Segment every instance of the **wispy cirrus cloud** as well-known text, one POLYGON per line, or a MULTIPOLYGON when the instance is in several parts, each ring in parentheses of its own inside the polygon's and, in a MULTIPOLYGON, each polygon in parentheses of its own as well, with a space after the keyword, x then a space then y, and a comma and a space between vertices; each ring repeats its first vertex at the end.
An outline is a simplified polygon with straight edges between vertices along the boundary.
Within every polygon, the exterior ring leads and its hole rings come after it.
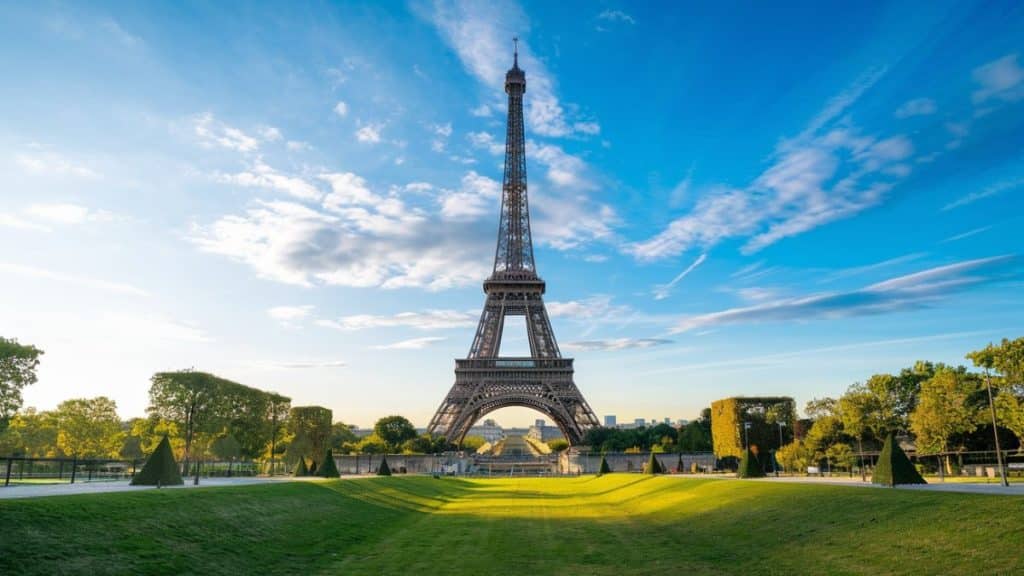
POLYGON ((672 340, 659 338, 619 338, 615 339, 587 340, 567 342, 562 346, 568 350, 588 352, 586 351, 618 351, 632 349, 640 349, 669 344, 673 342, 672 340))
POLYGON ((262 361, 254 363, 257 367, 268 369, 321 369, 344 368, 348 366, 347 361, 337 360, 287 360, 283 361, 262 361))
POLYGON ((421 330, 436 330, 471 327, 476 325, 477 317, 474 313, 451 310, 430 310, 423 312, 404 312, 391 315, 374 315, 366 314, 343 316, 335 320, 326 319, 318 320, 317 324, 326 327, 348 331, 354 331, 377 328, 411 328, 421 330))
POLYGON ((1018 53, 1011 53, 976 68, 972 73, 973 80, 978 84, 978 88, 972 93, 972 99, 975 104, 981 104, 991 101, 1014 102, 1024 97, 1024 70, 1018 62, 1018 53))
POLYGON ((1013 254, 965 261, 937 267, 875 283, 860 289, 841 292, 827 292, 766 302, 761 304, 688 317, 679 321, 671 331, 677 333, 718 326, 735 324, 850 317, 872 315, 924 308, 943 300, 952 295, 975 287, 1015 278, 1019 271, 1019 258, 1013 254))
POLYGON ((416 350, 423 349, 439 342, 446 340, 446 337, 422 337, 404 340, 388 344, 371 346, 371 348, 378 350, 416 350))
POLYGON ((292 325, 292 324, 310 317, 314 309, 313 305, 284 305, 280 306, 272 307, 267 310, 268 316, 284 325, 292 325))
POLYGON ((990 185, 981 190, 969 193, 943 206, 942 211, 947 211, 962 207, 971 204, 980 200, 986 199, 1024 186, 1024 178, 1018 178, 997 182, 990 185))
POLYGON ((49 280, 85 288, 94 289, 117 294, 135 296, 148 296, 150 292, 128 283, 109 281, 88 276, 66 273, 45 268, 4 262, 0 262, 0 273, 49 280))
MULTIPOLYGON (((432 9, 427 17, 438 30, 442 37, 456 53, 466 69, 485 85, 497 93, 501 92, 505 71, 511 66, 512 54, 511 37, 524 34, 529 30, 528 19, 519 7, 512 3, 488 3, 465 0, 438 0, 432 4, 432 9)), ((571 120, 556 94, 555 84, 542 61, 534 57, 526 42, 520 42, 519 65, 527 71, 530 95, 526 103, 526 119, 530 129, 542 136, 561 137, 575 133, 593 134, 598 123, 589 121, 578 126, 571 120)), ((486 110, 478 109, 481 116, 486 110)))
POLYGON ((869 71, 829 102, 798 136, 782 141, 773 152, 771 165, 743 189, 723 186, 712 189, 697 201, 688 214, 674 220, 660 233, 648 239, 625 246, 625 250, 641 260, 654 260, 676 256, 692 248, 707 249, 724 240, 737 237, 746 238, 742 253, 754 253, 782 239, 800 234, 833 221, 852 216, 881 202, 889 190, 910 173, 909 162, 915 149, 908 137, 901 134, 882 136, 868 134, 852 123, 845 112, 885 73, 880 69, 869 71))
POLYGON ((211 112, 205 112, 192 117, 191 122, 194 135, 198 140, 200 145, 207 148, 218 147, 243 152, 254 152, 260 147, 260 139, 238 128, 229 125, 219 120, 211 112))
POLYGON ((927 98, 916 98, 903 103, 894 113, 895 117, 901 119, 917 116, 924 116, 934 114, 937 110, 937 106, 934 100, 927 98))
POLYGON ((707 259, 707 254, 703 253, 692 263, 675 277, 668 283, 655 286, 653 290, 654 297, 657 301, 669 297, 674 286, 700 266, 707 259))

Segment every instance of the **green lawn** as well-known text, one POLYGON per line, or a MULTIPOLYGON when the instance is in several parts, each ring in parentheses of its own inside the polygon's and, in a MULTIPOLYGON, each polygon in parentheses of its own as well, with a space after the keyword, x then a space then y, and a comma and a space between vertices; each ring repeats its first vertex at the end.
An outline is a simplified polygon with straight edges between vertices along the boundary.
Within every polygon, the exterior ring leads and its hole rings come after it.
POLYGON ((1024 498, 747 481, 686 479, 613 474, 602 478, 465 480, 401 477, 274 484, 238 487, 118 493, 0 501, 0 574, 279 574, 530 574, 824 574, 1009 574, 1024 571, 1024 498))

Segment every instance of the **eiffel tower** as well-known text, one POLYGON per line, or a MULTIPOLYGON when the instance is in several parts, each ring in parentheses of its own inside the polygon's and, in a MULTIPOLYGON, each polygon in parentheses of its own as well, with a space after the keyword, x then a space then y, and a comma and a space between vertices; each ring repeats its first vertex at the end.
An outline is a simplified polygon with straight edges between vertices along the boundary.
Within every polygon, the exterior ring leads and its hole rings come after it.
POLYGON ((460 444, 472 425, 483 416, 500 408, 515 406, 531 408, 550 417, 572 445, 579 444, 588 428, 599 425, 598 420, 573 381, 573 360, 561 356, 543 301, 546 285, 536 272, 532 244, 528 206, 523 113, 523 95, 526 89, 525 72, 518 67, 517 38, 513 67, 506 73, 505 90, 508 95, 508 111, 505 160, 500 219, 493 273, 482 285, 487 298, 467 359, 456 359, 455 382, 431 421, 427 432, 443 434, 451 443, 460 444), (499 353, 505 317, 514 315, 525 316, 531 355, 527 357, 501 357, 499 353))

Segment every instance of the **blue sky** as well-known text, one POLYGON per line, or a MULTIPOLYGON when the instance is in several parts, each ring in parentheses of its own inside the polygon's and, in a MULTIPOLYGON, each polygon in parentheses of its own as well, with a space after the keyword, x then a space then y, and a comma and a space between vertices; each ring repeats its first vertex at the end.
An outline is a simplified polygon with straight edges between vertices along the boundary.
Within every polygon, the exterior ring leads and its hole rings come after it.
MULTIPOLYGON (((453 359, 466 355, 483 299, 481 283, 492 265, 504 138, 503 74, 511 62, 511 36, 522 38, 531 205, 538 270, 548 283, 547 303, 563 353, 576 358, 577 383, 599 416, 692 418, 714 399, 737 394, 786 394, 804 400, 841 393, 850 383, 924 359, 960 363, 965 352, 1002 337, 1018 337, 1024 322, 1021 258, 1024 192, 1024 9, 1020 3, 868 3, 822 10, 819 5, 413 2, 227 6, 216 3, 74 4, 41 2, 6 5, 0 27, 0 172, 0 332, 46 349, 38 383, 25 391, 26 404, 48 409, 69 396, 113 396, 124 416, 142 415, 151 373, 191 366, 332 408, 337 419, 366 426, 382 414, 401 413, 424 426, 453 381, 453 359)), ((536 414, 514 410, 494 415, 505 425, 526 422, 536 414)), ((526 349, 523 333, 505 338, 509 354, 526 349)))

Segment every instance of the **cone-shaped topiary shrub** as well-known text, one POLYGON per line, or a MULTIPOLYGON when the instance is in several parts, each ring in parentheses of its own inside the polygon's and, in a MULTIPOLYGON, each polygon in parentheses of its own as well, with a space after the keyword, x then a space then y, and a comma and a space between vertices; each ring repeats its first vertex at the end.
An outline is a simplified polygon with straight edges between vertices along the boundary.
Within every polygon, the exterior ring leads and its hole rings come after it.
POLYGON ((887 438, 878 459, 872 478, 872 483, 884 485, 891 487, 900 484, 926 484, 926 482, 916 469, 905 453, 895 441, 891 433, 887 438))
POLYGON ((184 483, 178 469, 168 438, 164 436, 154 451, 146 461, 141 471, 137 473, 131 481, 131 485, 180 485, 184 483))
POLYGON ((382 459, 377 471, 377 476, 392 476, 391 470, 388 464, 385 455, 382 459))
POLYGON ((680 473, 680 474, 685 472, 685 466, 682 457, 681 453, 678 457, 678 459, 676 469, 676 473, 680 473))
POLYGON ((598 476, 604 475, 612 472, 612 471, 604 455, 602 457, 599 467, 598 476))
POLYGON ((309 470, 306 464, 304 457, 300 456, 300 457, 293 472, 293 476, 298 477, 303 477, 309 475, 309 470))
POLYGON ((748 447, 739 465, 737 473, 737 477, 742 478, 756 478, 765 476, 764 471, 758 459, 748 447))
POLYGON ((311 464, 307 475, 312 476, 316 476, 317 474, 318 467, 316 461, 314 460, 311 464))
POLYGON ((653 452, 650 455, 650 457, 645 469, 645 473, 653 475, 659 474, 663 472, 663 468, 653 452))
POLYGON ((340 475, 333 456, 332 450, 328 447, 323 462, 318 471, 317 476, 328 478, 338 478, 340 475))

